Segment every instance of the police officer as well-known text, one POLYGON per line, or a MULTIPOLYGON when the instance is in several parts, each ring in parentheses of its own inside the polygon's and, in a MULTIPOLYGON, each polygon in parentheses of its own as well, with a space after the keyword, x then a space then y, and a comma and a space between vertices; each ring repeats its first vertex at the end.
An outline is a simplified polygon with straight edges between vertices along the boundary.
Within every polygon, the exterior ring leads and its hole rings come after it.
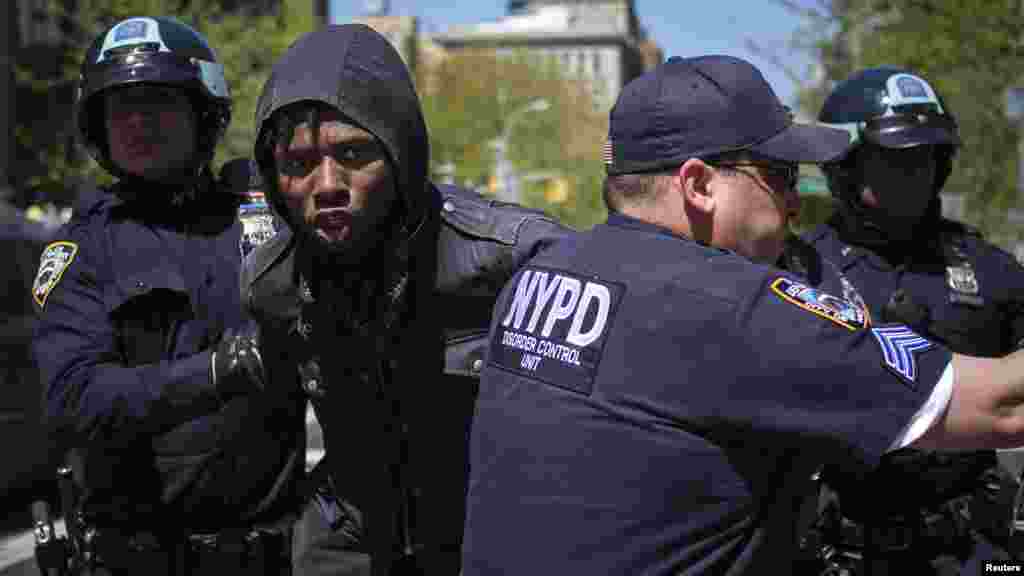
POLYGON ((255 328, 244 321, 238 294, 241 228, 237 218, 238 199, 215 182, 209 164, 230 119, 231 102, 221 66, 205 39, 192 28, 167 17, 139 17, 120 21, 103 32, 85 52, 75 107, 81 137, 96 161, 118 179, 113 185, 82 197, 72 219, 44 250, 31 293, 40 318, 32 349, 46 390, 46 410, 63 448, 69 452, 80 497, 76 511, 66 510, 78 568, 113 574, 278 574, 288 572, 288 525, 303 440, 301 420, 303 397, 288 390, 273 390, 264 377, 255 328))
POLYGON ((224 163, 220 172, 220 179, 223 186, 240 197, 239 217, 242 227, 242 237, 240 248, 243 259, 256 247, 266 242, 275 235, 282 225, 268 205, 261 176, 254 160, 247 158, 235 158, 224 163))
POLYGON ((325 457, 311 474, 314 491, 296 535, 295 567, 300 574, 458 574, 463 520, 469 426, 488 322, 497 292, 521 262, 568 232, 541 212, 485 199, 470 191, 428 182, 429 151, 427 130, 408 70, 388 40, 365 25, 330 26, 299 38, 275 65, 257 106, 257 142, 255 153, 271 207, 288 225, 244 262, 242 289, 246 305, 261 324, 269 380, 307 391, 323 430, 325 457))
POLYGON ((871 466, 886 452, 909 445, 932 450, 1018 445, 1024 435, 1019 394, 1024 390, 1024 352, 997 361, 957 355, 901 324, 876 323, 858 306, 772 266, 782 253, 786 222, 797 212, 797 162, 827 162, 843 154, 849 141, 839 130, 796 125, 756 67, 726 55, 671 59, 625 86, 611 112, 605 197, 610 211, 607 222, 558 244, 529 261, 502 291, 495 308, 473 426, 462 574, 792 574, 796 552, 796 511, 811 471, 823 461, 855 458, 871 466))
MULTIPOLYGON (((828 222, 803 235, 819 256, 812 268, 834 269, 851 282, 876 321, 901 322, 956 352, 986 357, 1002 357, 1024 345, 1024 270, 1011 255, 984 241, 979 232, 961 223, 942 218, 939 194, 951 171, 953 157, 960 143, 954 116, 929 82, 907 69, 883 67, 859 71, 837 86, 825 101, 818 120, 851 132, 855 143, 849 155, 824 167, 838 210, 828 222)), ((1015 484, 998 466, 994 451, 952 455, 904 451, 887 455, 881 468, 866 479, 847 470, 826 470, 825 479, 840 492, 840 507, 850 524, 836 544, 842 548, 860 548, 868 539, 867 568, 872 574, 895 572, 955 574, 997 554, 990 541, 1006 546, 1015 484)))

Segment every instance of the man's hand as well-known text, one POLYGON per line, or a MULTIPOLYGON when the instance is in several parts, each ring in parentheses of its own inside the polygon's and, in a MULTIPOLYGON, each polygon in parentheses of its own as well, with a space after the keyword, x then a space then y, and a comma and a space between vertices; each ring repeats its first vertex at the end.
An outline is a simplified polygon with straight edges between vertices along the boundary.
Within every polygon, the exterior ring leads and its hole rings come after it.
POLYGON ((225 332, 212 355, 211 362, 211 379, 222 402, 237 396, 263 391, 266 387, 266 375, 260 350, 260 333, 258 325, 254 322, 242 328, 235 330, 230 329, 225 332))

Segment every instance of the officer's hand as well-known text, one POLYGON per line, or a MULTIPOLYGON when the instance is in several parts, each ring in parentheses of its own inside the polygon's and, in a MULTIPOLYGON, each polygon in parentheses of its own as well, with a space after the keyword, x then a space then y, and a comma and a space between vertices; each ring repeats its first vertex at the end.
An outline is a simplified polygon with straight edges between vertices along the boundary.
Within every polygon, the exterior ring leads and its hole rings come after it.
POLYGON ((211 366, 211 378, 220 398, 225 401, 237 396, 263 391, 266 387, 266 374, 261 353, 259 326, 255 322, 238 330, 229 330, 225 332, 212 355, 211 366))

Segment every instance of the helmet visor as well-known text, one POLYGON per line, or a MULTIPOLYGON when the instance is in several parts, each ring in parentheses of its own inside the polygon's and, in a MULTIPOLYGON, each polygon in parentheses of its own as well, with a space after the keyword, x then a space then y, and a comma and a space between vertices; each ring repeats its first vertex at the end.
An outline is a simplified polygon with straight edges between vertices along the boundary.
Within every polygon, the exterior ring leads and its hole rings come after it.
POLYGON ((864 140, 882 147, 898 149, 924 145, 946 145, 959 146, 960 141, 954 121, 948 116, 936 113, 920 113, 916 114, 896 114, 874 118, 865 123, 861 129, 862 136, 864 140))
POLYGON ((181 86, 198 84, 208 98, 227 99, 228 95, 222 64, 195 59, 185 59, 168 52, 130 52, 125 54, 111 57, 100 63, 94 65, 83 88, 83 97, 88 97, 102 90, 113 87, 142 83, 163 84, 181 86))

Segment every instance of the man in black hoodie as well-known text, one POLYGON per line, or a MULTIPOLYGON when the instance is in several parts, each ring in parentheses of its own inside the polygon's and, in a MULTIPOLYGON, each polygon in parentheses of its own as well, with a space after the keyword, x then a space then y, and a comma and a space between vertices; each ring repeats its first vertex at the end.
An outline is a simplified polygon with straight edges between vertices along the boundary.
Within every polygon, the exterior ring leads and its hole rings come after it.
POLYGON ((519 264, 568 232, 542 213, 488 200, 453 186, 436 186, 428 181, 428 138, 418 99, 405 65, 385 38, 364 25, 331 26, 300 38, 277 63, 258 103, 256 158, 272 208, 289 226, 248 258, 242 272, 242 301, 260 325, 269 381, 278 387, 292 381, 310 396, 323 430, 326 456, 312 474, 315 495, 297 532, 295 562, 298 573, 391 574, 404 573, 457 574, 464 512, 468 433, 487 327, 495 296, 519 264))

